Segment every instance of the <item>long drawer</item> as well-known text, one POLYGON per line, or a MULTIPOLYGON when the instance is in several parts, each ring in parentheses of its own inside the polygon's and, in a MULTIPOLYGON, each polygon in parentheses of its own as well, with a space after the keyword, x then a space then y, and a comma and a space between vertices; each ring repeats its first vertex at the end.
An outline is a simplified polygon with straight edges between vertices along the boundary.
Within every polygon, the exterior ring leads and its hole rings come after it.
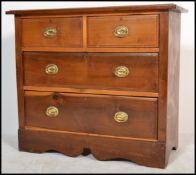
POLYGON ((25 116, 26 126, 38 127, 51 129, 68 131, 73 132, 79 132, 86 133, 107 135, 139 138, 156 139, 157 137, 157 98, 149 98, 127 97, 121 97, 105 95, 91 95, 77 94, 65 93, 45 92, 25 91, 25 116))
POLYGON ((89 88, 102 89, 111 89, 130 90, 135 91, 158 92, 158 53, 87 53, 89 54, 81 53, 49 53, 29 52, 25 52, 23 56, 24 66, 24 84, 30 86, 42 86, 65 87, 89 88))

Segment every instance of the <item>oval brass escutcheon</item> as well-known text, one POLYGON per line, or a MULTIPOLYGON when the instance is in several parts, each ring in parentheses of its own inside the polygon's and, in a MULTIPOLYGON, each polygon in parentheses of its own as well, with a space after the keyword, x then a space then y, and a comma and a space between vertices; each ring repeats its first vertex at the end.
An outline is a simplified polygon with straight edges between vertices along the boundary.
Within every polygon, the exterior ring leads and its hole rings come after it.
POLYGON ((57 117, 59 113, 58 108, 54 106, 49 106, 46 110, 46 115, 49 117, 57 117))
POLYGON ((115 28, 114 33, 115 36, 121 38, 126 37, 128 34, 128 27, 124 26, 119 26, 115 28))
POLYGON ((117 77, 127 77, 129 73, 129 69, 125 66, 119 66, 115 68, 114 73, 117 77))
POLYGON ((45 71, 47 74, 56 74, 58 71, 58 66, 54 64, 50 64, 46 66, 45 71))
POLYGON ((116 122, 126 122, 128 119, 128 114, 125 112, 120 111, 120 112, 115 113, 115 114, 114 118, 116 122))
POLYGON ((52 37, 56 36, 57 32, 56 28, 47 28, 44 32, 44 36, 47 37, 52 37))

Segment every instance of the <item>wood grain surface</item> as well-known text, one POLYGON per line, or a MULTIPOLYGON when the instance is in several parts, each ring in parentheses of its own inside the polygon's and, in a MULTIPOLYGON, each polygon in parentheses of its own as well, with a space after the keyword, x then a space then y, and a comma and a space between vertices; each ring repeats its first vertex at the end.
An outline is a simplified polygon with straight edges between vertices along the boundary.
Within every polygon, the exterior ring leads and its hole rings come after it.
POLYGON ((158 47, 159 27, 159 20, 158 15, 136 15, 124 16, 120 15, 122 16, 112 16, 88 17, 87 26, 88 26, 87 30, 87 41, 88 47, 118 47, 116 48, 123 47, 158 47), (128 35, 122 38, 116 37, 114 34, 115 28, 119 26, 126 26, 128 29, 128 35))
POLYGON ((82 33, 82 18, 80 17, 66 17, 64 18, 47 18, 41 19, 37 18, 25 19, 22 20, 22 46, 25 47, 71 47, 75 48, 82 47, 83 38, 82 33), (48 37, 44 36, 44 32, 49 28, 55 28, 57 32, 55 37, 48 37))
POLYGON ((113 97, 106 95, 90 95, 62 93, 48 92, 43 92, 25 91, 25 107, 26 125, 29 126, 69 131, 76 132, 83 132, 90 133, 111 135, 116 136, 122 136, 140 138, 157 139, 157 98, 121 97, 113 97), (127 122, 120 123, 114 120, 115 113, 116 113, 121 111, 126 112, 129 116, 127 122), (46 110, 49 106, 53 106, 57 107, 59 111, 59 115, 57 117, 51 118, 46 115, 46 110))
POLYGON ((57 9, 48 9, 30 10, 11 10, 6 12, 6 14, 25 15, 35 15, 33 16, 40 15, 49 15, 68 14, 88 14, 107 13, 117 13, 122 12, 120 13, 133 12, 144 12, 148 11, 152 12, 156 11, 161 12, 167 11, 184 12, 188 12, 186 9, 171 3, 170 4, 166 4, 146 5, 141 5, 123 6, 103 7, 85 8, 75 8, 57 9))
POLYGON ((19 148, 21 151, 25 151, 39 153, 44 152, 50 150, 54 150, 60 152, 64 154, 72 157, 76 157, 82 154, 85 148, 88 148, 96 159, 101 160, 122 159, 126 159, 145 166, 161 168, 165 168, 166 164, 165 163, 165 144, 160 142, 152 142, 137 140, 110 138, 97 135, 97 136, 93 135, 83 134, 77 134, 66 132, 57 132, 56 130, 52 130, 32 128, 28 128, 24 130, 19 130, 19 148))
POLYGON ((121 53, 116 54, 110 53, 105 54, 97 53, 88 54, 82 53, 55 53, 57 54, 51 53, 24 52, 24 83, 25 85, 61 87, 77 87, 90 88, 113 89, 154 92, 158 92, 158 58, 157 54, 133 54, 129 53, 125 54, 121 53), (130 74, 126 77, 118 77, 112 72, 119 66, 126 66, 129 70, 130 74), (58 73, 54 75, 49 75, 45 73, 45 69, 48 64, 54 64, 58 66, 58 73))

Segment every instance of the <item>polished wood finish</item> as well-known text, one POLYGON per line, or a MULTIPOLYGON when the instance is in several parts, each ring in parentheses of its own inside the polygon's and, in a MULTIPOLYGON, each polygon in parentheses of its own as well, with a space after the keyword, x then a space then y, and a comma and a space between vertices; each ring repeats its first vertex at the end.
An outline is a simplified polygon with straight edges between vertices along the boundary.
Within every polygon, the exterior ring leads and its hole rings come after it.
POLYGON ((25 96, 25 106, 26 126, 30 126, 53 129, 58 130, 62 130, 76 132, 94 133, 96 134, 131 137, 142 138, 157 139, 157 98, 121 97, 111 97, 107 95, 90 95, 48 92, 42 92, 26 91, 25 96), (46 116, 45 112, 48 106, 56 106, 59 110, 59 114, 57 117, 50 119, 52 118, 46 116), (121 123, 119 123, 114 120, 114 114, 120 111, 126 112, 128 115, 128 121, 121 123))
POLYGON ((99 134, 88 133, 76 132, 67 131, 59 130, 49 129, 45 128, 35 127, 29 126, 25 126, 24 130, 25 129, 26 130, 30 130, 45 131, 51 132, 62 133, 68 133, 76 135, 85 135, 99 137, 113 138, 132 140, 142 141, 153 142, 157 142, 157 139, 153 139, 139 138, 130 137, 120 136, 115 136, 109 135, 103 134, 105 135, 99 134))
POLYGON ((112 90, 96 89, 78 88, 72 88, 58 87, 34 86, 24 86, 24 90, 37 91, 57 92, 64 92, 75 93, 92 94, 96 94, 105 95, 103 94, 122 96, 128 96, 145 97, 158 97, 158 93, 152 92, 141 92, 135 91, 117 90, 112 90))
POLYGON ((178 13, 168 12, 170 13, 162 13, 160 16, 161 25, 162 31, 160 35, 161 37, 160 41, 161 41, 160 49, 159 80, 159 106, 162 106, 159 110, 159 120, 158 124, 159 128, 158 135, 159 140, 166 142, 166 153, 165 160, 167 164, 169 158, 169 154, 172 149, 177 149, 178 145, 178 121, 179 99, 179 74, 180 52, 180 14, 178 13))
POLYGON ((21 22, 22 22, 20 18, 16 17, 15 20, 15 36, 16 54, 16 71, 17 85, 18 103, 18 114, 19 124, 19 128, 24 128, 25 125, 24 120, 24 98, 23 81, 23 64, 22 57, 21 42, 22 44, 21 37, 22 33, 21 26, 21 22))
POLYGON ((168 161, 169 157, 169 154, 172 149, 177 149, 178 147, 178 125, 179 105, 179 79, 180 59, 180 28, 181 22, 180 24, 181 15, 180 13, 176 13, 170 12, 169 15, 169 41, 168 48, 169 46, 168 63, 168 82, 167 87, 168 91, 167 92, 168 96, 167 101, 167 127, 166 136, 167 134, 166 143, 166 160, 168 161))
POLYGON ((88 17, 87 25, 88 25, 87 35, 88 43, 88 47, 118 47, 116 48, 123 47, 158 47, 159 28, 158 23, 159 25, 159 20, 158 15, 131 15, 129 16, 110 16, 88 17), (121 38, 115 36, 114 33, 115 28, 119 26, 126 26, 128 29, 128 36, 121 38))
POLYGON ((46 53, 28 52, 24 52, 24 84, 28 86, 33 86, 31 85, 39 86, 74 87, 88 88, 115 89, 127 90, 136 91, 141 91, 158 92, 158 57, 156 53, 152 54, 143 54, 125 53, 127 54, 120 53, 116 54, 110 53, 101 54, 103 53, 91 53, 87 54, 83 53, 46 53), (122 78, 118 77, 113 73, 115 68, 122 65, 127 67, 130 72, 128 76, 122 78), (45 67, 49 64, 54 64, 58 66, 58 73, 54 75, 49 75, 45 73, 45 67), (152 76, 154 77, 152 80, 152 76))
POLYGON ((133 12, 145 12, 143 11, 152 12, 156 11, 161 12, 167 11, 184 12, 188 12, 187 10, 174 4, 157 4, 155 5, 141 5, 123 6, 104 7, 88 8, 83 8, 57 9, 48 9, 30 10, 11 10, 6 12, 6 14, 25 15, 49 15, 68 14, 88 14, 107 13, 117 13, 122 12, 120 13, 133 12))
POLYGON ((94 52, 112 52, 127 52, 125 53, 134 52, 139 52, 144 53, 148 52, 153 53, 159 52, 159 48, 117 48, 119 49, 113 48, 82 48, 67 48, 51 47, 22 47, 22 51, 36 51, 53 52, 94 52))
POLYGON ((186 10, 173 4, 94 8, 34 10, 13 10, 5 13, 10 14, 15 14, 16 30, 16 57, 18 100, 19 128, 19 150, 39 153, 50 150, 54 150, 70 156, 77 156, 88 150, 99 160, 119 159, 127 159, 142 165, 153 167, 165 168, 168 162, 170 152, 178 146, 179 71, 180 33, 180 13, 186 10), (127 36, 123 38, 116 38, 113 34, 115 27, 120 25, 127 25, 129 31, 127 36), (126 66, 129 70, 129 74, 125 77, 116 77, 114 71, 117 66, 126 66), (56 27, 57 33, 56 37, 46 38, 42 35, 47 27, 56 27), (45 69, 48 64, 55 64, 59 67, 57 74, 46 74, 45 69), (46 109, 50 106, 54 106, 52 119, 46 109), (120 118, 113 118, 117 112, 124 112, 120 118), (124 123, 122 118, 124 114, 124 123))
POLYGON ((25 47, 61 47, 59 48, 66 47, 75 48, 82 47, 82 37, 83 39, 82 32, 82 18, 80 17, 70 17, 66 18, 47 18, 43 19, 37 18, 26 19, 22 19, 22 46, 25 47), (44 36, 44 31, 48 29, 49 28, 54 28, 58 31, 57 32, 56 36, 52 37, 48 37, 44 36))
POLYGON ((168 13, 161 13, 160 16, 160 43, 159 62, 159 105, 157 106, 160 106, 158 113, 159 113, 158 128, 159 128, 158 135, 159 140, 165 142, 166 140, 166 114, 167 96, 167 91, 168 73, 168 50, 168 41, 169 43, 168 36, 168 27, 169 23, 168 18, 168 13))
POLYGON ((82 154, 85 148, 89 148, 94 157, 99 160, 108 160, 118 158, 127 159, 142 165, 163 168, 164 166, 164 160, 165 144, 157 142, 136 140, 128 139, 121 139, 113 137, 105 137, 97 135, 98 136, 87 134, 78 134, 67 132, 57 132, 54 130, 38 129, 32 128, 28 128, 24 130, 19 130, 19 149, 22 151, 34 152, 39 153, 44 152, 50 150, 55 150, 69 156, 76 157, 82 154))

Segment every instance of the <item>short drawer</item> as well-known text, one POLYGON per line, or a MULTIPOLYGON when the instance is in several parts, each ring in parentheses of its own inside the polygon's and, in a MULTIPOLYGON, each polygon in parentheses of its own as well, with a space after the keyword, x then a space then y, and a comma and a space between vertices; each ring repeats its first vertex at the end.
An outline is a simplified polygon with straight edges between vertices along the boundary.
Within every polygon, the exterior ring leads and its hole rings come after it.
POLYGON ((83 53, 47 53, 25 52, 23 56, 24 64, 24 84, 28 86, 48 86, 63 87, 86 88, 104 89, 127 90, 150 92, 158 92, 158 53, 143 53, 139 54, 127 53, 91 53, 87 54, 83 53))
POLYGON ((88 17, 87 29, 87 33, 88 47, 157 47, 159 46, 158 42, 159 34, 159 19, 158 15, 130 15, 128 16, 110 16, 92 17, 88 17))
POLYGON ((82 47, 82 18, 78 17, 70 17, 65 18, 43 18, 39 19, 37 18, 23 19, 22 22, 22 46, 25 47, 74 47, 72 48, 78 47, 82 47))
POLYGON ((128 97, 122 97, 103 95, 91 95, 75 94, 63 93, 47 92, 43 92, 25 91, 25 116, 26 126, 38 127, 65 131, 97 134, 117 136, 130 137, 140 138, 157 139, 157 98, 150 98, 128 97))

